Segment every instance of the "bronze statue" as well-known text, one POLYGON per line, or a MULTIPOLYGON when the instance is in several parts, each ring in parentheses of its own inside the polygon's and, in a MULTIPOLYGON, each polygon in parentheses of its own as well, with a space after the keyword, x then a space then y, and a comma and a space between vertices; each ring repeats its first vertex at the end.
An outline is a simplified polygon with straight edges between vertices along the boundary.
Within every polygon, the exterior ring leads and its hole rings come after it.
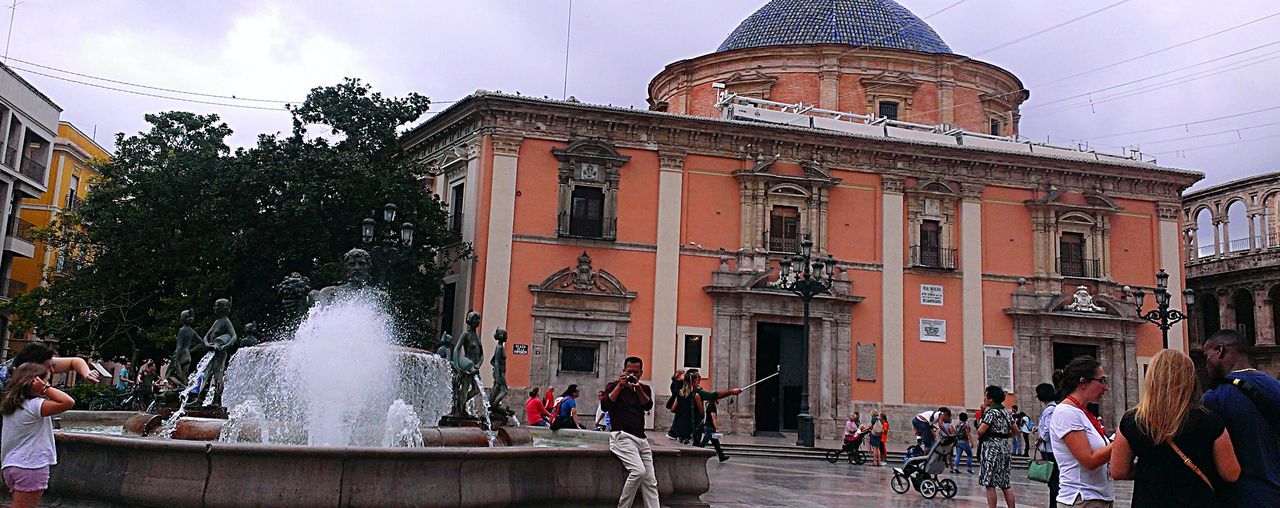
POLYGON ((180 315, 182 325, 178 331, 174 353, 171 357, 171 362, 166 374, 166 379, 174 389, 180 391, 186 388, 194 354, 202 353, 208 346, 191 327, 194 321, 193 310, 183 310, 180 315))
POLYGON ((309 295, 312 291, 310 279, 294 271, 279 283, 275 287, 282 308, 288 320, 300 320, 306 313, 311 303, 309 295))
POLYGON ((493 388, 489 395, 490 412, 494 420, 501 423, 505 423, 508 417, 513 413, 502 404, 508 392, 507 382, 505 378, 506 366, 505 343, 507 339, 507 332, 503 329, 497 329, 494 335, 497 345, 491 360, 493 379, 493 388))
POLYGON ((205 370, 205 381, 200 393, 206 394, 213 390, 212 406, 221 406, 223 382, 223 377, 230 351, 238 344, 237 334, 228 316, 230 309, 230 301, 226 298, 215 301, 215 311, 217 318, 205 335, 204 340, 208 347, 214 351, 214 357, 205 370))
POLYGON ((354 247, 343 256, 343 262, 345 270, 345 276, 341 284, 324 288, 319 290, 311 291, 309 298, 309 304, 322 303, 327 304, 332 302, 339 296, 345 293, 357 291, 367 287, 370 280, 370 272, 372 268, 372 258, 368 251, 354 247))
POLYGON ((454 414, 460 416, 467 415, 466 404, 480 392, 475 377, 479 373, 480 364, 483 360, 483 353, 481 341, 477 332, 482 318, 479 313, 471 311, 466 316, 467 331, 459 336, 452 350, 450 359, 455 375, 455 387, 454 414))
POLYGON ((453 340, 447 331, 442 334, 439 347, 435 353, 446 360, 450 360, 453 344, 453 340))
POLYGON ((245 336, 241 337, 238 344, 237 349, 240 347, 250 347, 255 346, 259 343, 259 339, 255 336, 258 332, 256 323, 248 323, 245 327, 245 336))

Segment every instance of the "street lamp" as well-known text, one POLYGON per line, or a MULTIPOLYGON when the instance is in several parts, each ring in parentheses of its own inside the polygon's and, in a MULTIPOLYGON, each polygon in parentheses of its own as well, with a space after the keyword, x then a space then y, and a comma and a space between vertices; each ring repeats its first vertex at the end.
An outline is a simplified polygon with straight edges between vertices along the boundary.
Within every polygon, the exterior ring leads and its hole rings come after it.
MULTIPOLYGON (((1168 350, 1169 344, 1168 332, 1173 325, 1186 319, 1187 315, 1179 309, 1170 309, 1171 295, 1168 290, 1168 280, 1170 276, 1164 269, 1160 269, 1157 275, 1157 285, 1153 291, 1157 308, 1142 314, 1142 308, 1146 294, 1141 288, 1134 293, 1136 304, 1140 317, 1154 324, 1161 329, 1163 338, 1163 347, 1168 350)), ((1188 288, 1183 291, 1185 302, 1188 307, 1195 304, 1195 292, 1188 288)))
POLYGON ((397 205, 388 202, 383 209, 382 219, 384 232, 379 242, 377 237, 378 221, 372 218, 366 218, 362 220, 360 228, 362 242, 373 258, 374 269, 376 273, 376 278, 375 282, 377 286, 385 286, 389 269, 405 261, 408 248, 412 246, 416 229, 412 223, 405 222, 396 227, 395 223, 397 212, 397 205))
POLYGON ((811 259, 813 243, 807 234, 801 244, 801 252, 790 259, 784 258, 778 262, 781 269, 775 287, 795 293, 801 298, 803 306, 803 321, 802 368, 805 380, 802 384, 799 414, 798 419, 797 446, 813 447, 815 441, 813 417, 809 412, 809 375, 810 303, 815 296, 829 292, 832 286, 836 260, 829 253, 826 259, 811 259))

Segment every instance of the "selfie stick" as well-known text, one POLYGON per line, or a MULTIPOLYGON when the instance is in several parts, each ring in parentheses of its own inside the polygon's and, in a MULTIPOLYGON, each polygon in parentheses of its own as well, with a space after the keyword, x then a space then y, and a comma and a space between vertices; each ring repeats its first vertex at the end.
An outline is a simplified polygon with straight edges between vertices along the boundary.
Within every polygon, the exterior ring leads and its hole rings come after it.
POLYGON ((758 380, 742 388, 744 391, 762 382, 779 375, 781 372, 775 372, 775 373, 758 380))

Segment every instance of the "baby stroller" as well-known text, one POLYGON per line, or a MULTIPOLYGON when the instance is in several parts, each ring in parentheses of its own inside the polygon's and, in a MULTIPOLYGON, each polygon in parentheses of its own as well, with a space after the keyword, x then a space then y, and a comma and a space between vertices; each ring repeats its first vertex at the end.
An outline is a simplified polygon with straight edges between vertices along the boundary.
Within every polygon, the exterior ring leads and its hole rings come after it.
POLYGON ((893 491, 899 494, 905 493, 911 488, 915 488, 925 499, 932 499, 939 493, 949 500, 958 494, 957 484, 951 479, 939 479, 938 474, 944 472, 947 468, 957 440, 956 436, 945 436, 938 441, 926 455, 908 459, 902 468, 893 468, 894 475, 891 479, 890 486, 893 491))
POLYGON ((850 464, 862 465, 867 460, 862 449, 863 439, 868 431, 860 429, 848 440, 844 441, 842 449, 830 450, 826 451, 826 460, 830 463, 836 463, 839 459, 841 453, 847 454, 847 459, 850 464))

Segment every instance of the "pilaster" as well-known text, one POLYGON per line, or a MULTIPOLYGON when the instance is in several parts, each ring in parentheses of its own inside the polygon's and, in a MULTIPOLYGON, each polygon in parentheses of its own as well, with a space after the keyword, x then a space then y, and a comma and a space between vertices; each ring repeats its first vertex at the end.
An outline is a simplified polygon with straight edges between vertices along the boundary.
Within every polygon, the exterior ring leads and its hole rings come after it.
POLYGON ((882 289, 883 371, 882 376, 883 402, 887 404, 902 404, 904 400, 904 347, 903 324, 904 318, 903 295, 904 234, 903 230, 904 204, 904 178, 886 174, 882 178, 882 240, 882 289))
POLYGON ((983 304, 982 281, 982 203, 977 197, 969 197, 966 191, 966 197, 961 203, 961 235, 960 254, 963 297, 962 301, 963 323, 962 349, 963 353, 963 382, 966 406, 976 407, 981 404, 984 379, 983 364, 983 304))
POLYGON ((686 154, 682 151, 659 151, 659 191, 657 209, 658 213, 653 303, 654 301, 651 371, 652 386, 656 394, 664 396, 669 395, 669 384, 662 381, 676 369, 677 315, 678 304, 680 231, 682 208, 683 168, 686 154))
MULTIPOLYGON (((492 335, 497 329, 506 328, 510 284, 513 228, 516 202, 516 190, 518 153, 522 138, 494 134, 490 138, 493 155, 490 185, 489 216, 485 257, 484 296, 482 312, 481 339, 485 352, 492 352, 498 346, 492 335)), ((481 369, 482 379, 492 387, 492 369, 481 369)))

